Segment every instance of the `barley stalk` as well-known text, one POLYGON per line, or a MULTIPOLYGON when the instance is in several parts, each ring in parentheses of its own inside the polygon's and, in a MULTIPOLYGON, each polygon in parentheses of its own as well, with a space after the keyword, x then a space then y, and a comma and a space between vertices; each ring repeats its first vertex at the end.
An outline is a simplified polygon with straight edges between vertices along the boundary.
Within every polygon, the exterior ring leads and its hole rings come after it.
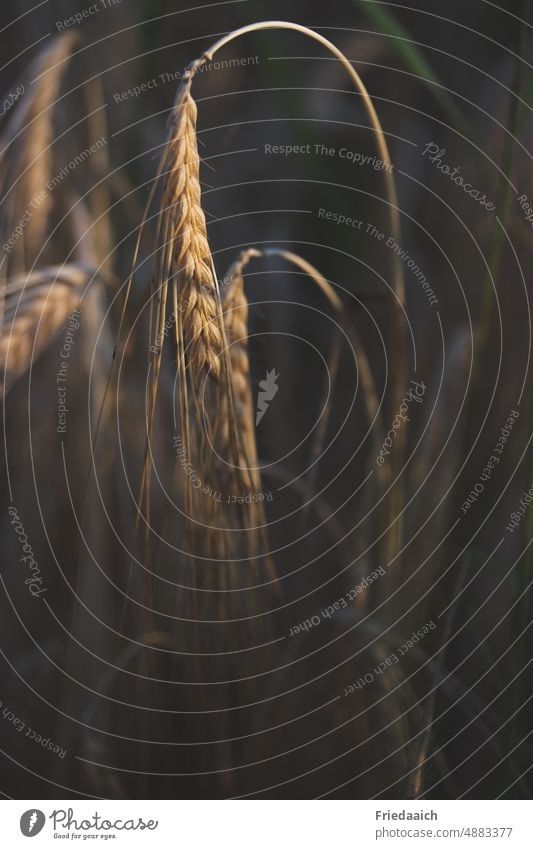
MULTIPOLYGON (((373 129, 380 157, 387 167, 383 169, 390 222, 391 234, 397 243, 401 245, 400 211, 391 160, 385 135, 371 98, 361 78, 345 55, 330 41, 315 31, 299 24, 283 21, 264 21, 244 26, 222 37, 203 54, 201 62, 211 61, 218 51, 241 36, 261 30, 278 29, 292 30, 312 39, 327 49, 342 65, 359 93, 373 129)), ((395 415, 401 404, 406 383, 406 343, 403 316, 405 301, 404 276, 402 262, 397 253, 393 252, 391 258, 394 295, 390 303, 391 369, 391 385, 390 402, 391 416, 395 415)), ((401 514, 402 496, 402 483, 400 478, 403 465, 404 443, 404 433, 400 432, 397 439, 395 453, 392 459, 392 483, 387 497, 390 532, 388 536, 390 544, 388 557, 397 559, 402 546, 403 523, 401 514)))
POLYGON ((4 308, 5 288, 7 278, 21 272, 33 263, 42 247, 50 213, 51 203, 48 191, 42 195, 52 170, 53 116, 62 79, 68 64, 68 60, 79 37, 78 33, 72 32, 61 35, 52 41, 37 57, 28 69, 25 91, 20 102, 10 115, 0 141, 0 191, 2 211, 0 221, 1 241, 5 243, 9 241, 19 221, 31 210, 31 214, 22 234, 0 268, 0 325, 4 308))
MULTIPOLYGON (((158 252, 152 289, 150 331, 152 357, 147 442, 141 488, 149 518, 151 475, 150 445, 160 373, 168 303, 174 306, 179 415, 186 458, 205 477, 213 479, 220 474, 220 464, 213 447, 220 443, 230 451, 237 465, 233 472, 223 470, 225 482, 234 474, 232 486, 242 486, 243 470, 248 470, 248 490, 258 481, 249 461, 255 457, 245 338, 247 307, 242 284, 242 258, 233 270, 234 287, 225 293, 224 315, 216 273, 208 241, 206 222, 201 202, 200 165, 196 134, 197 108, 191 94, 192 81, 197 70, 222 47, 241 35, 261 29, 294 29, 326 46, 346 69, 361 96, 371 122, 383 161, 390 166, 390 158, 384 134, 371 100, 359 76, 342 52, 318 33, 295 24, 269 21, 241 28, 222 38, 187 69, 178 88, 171 118, 170 133, 156 182, 163 180, 162 204, 157 226, 158 252), (217 410, 219 406, 229 425, 216 434, 217 410), (205 383, 209 375, 218 382, 217 390, 205 383)), ((203 549, 208 556, 232 554, 232 544, 209 521, 218 516, 220 527, 225 527, 229 510, 223 516, 217 505, 201 503, 188 478, 186 482, 186 508, 192 527, 204 527, 194 540, 191 536, 191 551, 200 556, 203 549)), ((393 254, 395 297, 392 308, 393 362, 393 397, 401 397, 404 366, 402 311, 404 298, 402 262, 393 254)), ((399 215, 394 178, 390 167, 384 170, 393 236, 400 238, 399 215)), ((243 507, 240 528, 251 531, 254 511, 243 507)))

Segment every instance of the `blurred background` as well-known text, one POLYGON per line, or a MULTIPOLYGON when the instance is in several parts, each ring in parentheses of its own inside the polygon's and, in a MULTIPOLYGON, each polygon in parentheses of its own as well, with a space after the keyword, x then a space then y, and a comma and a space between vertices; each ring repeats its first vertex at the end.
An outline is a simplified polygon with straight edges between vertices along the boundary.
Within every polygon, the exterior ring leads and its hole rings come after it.
POLYGON ((531 793, 531 657, 532 425, 531 354, 532 52, 530 3, 519 1, 510 10, 485 1, 396 4, 361 0, 280 3, 243 0, 182 9, 166 0, 4 2, 0 14, 2 285, 4 289, 4 344, 21 312, 24 360, 8 379, 4 368, 0 719, 1 791, 6 798, 223 798, 237 796, 293 798, 529 798, 531 793), (341 66, 322 46, 298 33, 274 30, 246 34, 223 49, 195 78, 203 207, 219 279, 244 248, 271 246, 298 254, 318 269, 342 301, 339 315, 305 272, 277 255, 252 260, 246 270, 251 388, 255 406, 268 373, 275 369, 278 387, 255 431, 276 586, 251 579, 243 558, 210 593, 195 585, 184 549, 184 475, 176 456, 176 354, 165 352, 151 444, 154 466, 149 538, 138 496, 145 452, 151 262, 158 236, 153 206, 140 227, 168 133, 168 122, 182 70, 223 34, 259 20, 286 19, 315 29, 341 49, 364 81, 381 121, 393 166, 385 168, 362 99, 341 66), (392 243, 386 172, 396 180, 402 240, 392 243), (393 279, 394 255, 405 273, 405 305, 398 305, 393 279), (43 272, 36 284, 40 300, 26 304, 22 281, 43 272), (394 302, 399 308, 405 353, 394 342, 394 302), (125 297, 132 262, 136 268, 128 301, 125 297))

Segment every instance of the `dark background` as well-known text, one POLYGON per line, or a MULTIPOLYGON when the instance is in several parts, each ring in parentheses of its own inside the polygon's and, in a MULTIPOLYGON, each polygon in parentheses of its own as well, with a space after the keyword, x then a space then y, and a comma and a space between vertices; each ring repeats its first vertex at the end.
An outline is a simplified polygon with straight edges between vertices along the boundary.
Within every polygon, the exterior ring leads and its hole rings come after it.
MULTIPOLYGON (((85 147, 90 129, 81 84, 94 76, 103 84, 107 162, 77 168, 54 197, 55 232, 28 266, 61 263, 73 253, 72 203, 103 180, 111 209, 104 226, 89 231, 114 278, 88 299, 76 348, 68 436, 61 444, 55 429, 54 377, 63 331, 6 396, 3 462, 8 478, 0 527, 3 561, 0 607, 2 707, 69 751, 61 759, 0 718, 0 792, 12 798, 115 797, 340 797, 530 798, 531 516, 512 535, 505 528, 531 483, 530 309, 531 232, 513 192, 533 197, 531 161, 531 27, 528 2, 504 10, 487 1, 387 4, 368 2, 232 2, 182 10, 174 3, 127 0, 84 20, 54 114, 54 173, 85 147), (153 541, 150 586, 154 615, 145 614, 142 582, 127 551, 134 534, 135 500, 144 448, 149 261, 142 262, 127 310, 122 382, 105 404, 92 470, 90 446, 116 334, 137 231, 163 146, 176 87, 159 76, 179 72, 226 31, 263 19, 287 19, 317 29, 345 52, 365 81, 383 125, 394 166, 402 220, 402 246, 426 275, 439 303, 432 309, 416 278, 406 269, 407 375, 427 384, 424 402, 411 411, 401 489, 405 544, 396 564, 386 564, 378 541, 387 523, 378 487, 366 477, 376 464, 353 352, 344 344, 331 401, 326 443, 313 486, 322 494, 309 514, 301 519, 302 485, 276 489, 306 471, 322 400, 335 322, 326 301, 303 274, 277 260, 256 261, 247 277, 253 393, 268 369, 279 371, 279 392, 257 433, 264 487, 278 493, 269 508, 270 538, 283 592, 282 604, 258 591, 249 610, 262 610, 246 630, 225 628, 234 654, 197 659, 217 649, 217 625, 196 630, 185 621, 193 607, 192 594, 174 588, 189 570, 163 542, 153 541), (45 605, 30 597, 19 576, 19 546, 6 513, 13 500, 49 585, 45 605), (340 597, 381 564, 388 574, 354 606, 296 638, 289 630, 340 597), (460 507, 477 482, 512 409, 521 412, 497 469, 475 506, 464 514, 460 507), (386 658, 431 619, 438 627, 385 674, 347 698, 342 691, 386 658), (438 144, 447 162, 497 205, 490 214, 422 156, 428 143, 438 144), (412 785, 426 729, 430 729, 422 787, 412 785), (158 85, 118 103, 115 95, 155 79, 158 85)), ((295 33, 272 31, 249 34, 223 50, 216 59, 258 57, 254 64, 202 73, 195 81, 204 202, 214 262, 221 277, 241 248, 268 243, 295 251, 317 266, 342 296, 372 366, 386 432, 395 414, 390 405, 390 252, 364 232, 318 219, 320 207, 358 218, 391 235, 381 172, 335 157, 265 155, 264 144, 321 144, 374 156, 374 139, 364 110, 344 71, 320 46, 295 33)), ((0 13, 1 91, 9 93, 63 20, 91 4, 52 2, 39 5, 4 0, 0 13)), ((173 361, 168 355, 153 448, 164 483, 181 503, 172 444, 173 361)), ((179 545, 184 526, 161 489, 154 490, 154 526, 162 538, 179 545)), ((141 258, 149 256, 153 218, 142 236, 141 258)))

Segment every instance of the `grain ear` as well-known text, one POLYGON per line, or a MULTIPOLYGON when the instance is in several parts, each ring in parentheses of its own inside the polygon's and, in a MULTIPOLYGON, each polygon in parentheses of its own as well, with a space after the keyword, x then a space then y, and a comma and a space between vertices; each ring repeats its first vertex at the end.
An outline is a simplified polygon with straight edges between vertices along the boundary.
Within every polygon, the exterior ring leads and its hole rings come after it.
POLYGON ((46 267, 31 274, 7 279, 4 324, 0 341, 0 394, 4 395, 14 382, 25 373, 53 339, 56 333, 78 307, 85 288, 95 279, 96 269, 79 264, 46 267))
POLYGON ((171 279, 177 293, 177 304, 182 320, 187 363, 193 373, 206 373, 218 380, 221 375, 221 354, 223 347, 223 335, 221 320, 220 298, 214 265, 208 241, 205 215, 201 204, 200 165, 196 133, 197 107, 191 93, 192 70, 188 71, 178 90, 171 121, 171 130, 165 157, 166 176, 162 200, 161 231, 165 239, 160 259, 160 280, 171 279))
POLYGON ((4 199, 0 226, 3 244, 12 239, 3 272, 6 277, 30 267, 42 249, 49 222, 52 200, 47 184, 53 172, 54 121, 63 79, 75 46, 79 40, 79 33, 69 32, 52 39, 51 43, 41 51, 30 66, 26 75, 24 93, 9 119, 0 141, 0 192, 9 187, 4 199), (22 219, 25 224, 14 239, 15 229, 22 219))
POLYGON ((257 493, 260 487, 260 479, 257 469, 257 454, 255 434, 253 402, 250 381, 250 370, 248 350, 248 301, 245 293, 243 271, 252 256, 261 256, 259 251, 252 249, 242 252, 229 269, 224 279, 225 283, 222 292, 222 304, 225 335, 229 357, 231 379, 228 383, 228 389, 221 397, 217 446, 222 458, 227 457, 234 437, 237 448, 237 472, 242 484, 257 493), (233 426, 236 432, 235 437, 231 432, 233 426))

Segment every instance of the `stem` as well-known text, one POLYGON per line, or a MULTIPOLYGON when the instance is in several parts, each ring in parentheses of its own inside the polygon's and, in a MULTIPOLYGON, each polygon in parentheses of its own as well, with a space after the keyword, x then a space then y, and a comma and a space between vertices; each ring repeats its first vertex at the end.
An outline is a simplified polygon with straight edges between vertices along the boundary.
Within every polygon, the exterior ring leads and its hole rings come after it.
POLYGON ((336 312, 340 314, 344 308, 341 300, 331 285, 323 276, 320 272, 306 260, 293 252, 278 248, 272 247, 259 250, 259 255, 267 258, 272 256, 279 257, 296 266, 312 278, 315 283, 325 295, 336 312))
MULTIPOLYGON (((214 43, 191 68, 193 75, 200 65, 212 60, 216 53, 231 42, 243 35, 262 30, 281 29, 298 32, 321 44, 341 63, 359 93, 375 134, 376 144, 381 159, 388 167, 383 169, 390 220, 391 235, 397 243, 401 245, 401 228, 396 183, 393 175, 391 158, 383 129, 370 96, 361 78, 348 59, 333 43, 315 31, 302 25, 285 21, 264 21, 247 25, 227 34, 214 43)), ((400 407, 406 383, 406 343, 403 322, 403 312, 405 301, 405 287, 402 261, 394 251, 391 256, 393 286, 395 297, 391 299, 390 314, 391 356, 391 380, 392 384, 391 403, 392 417, 400 407)), ((401 549, 402 523, 399 514, 402 502, 401 490, 399 484, 391 493, 389 500, 389 519, 393 532, 391 536, 392 544, 388 557, 392 558, 401 549)), ((404 435, 399 433, 393 464, 393 478, 400 474, 403 464, 404 435)))
MULTIPOLYGON (((261 30, 270 29, 285 29, 299 32, 313 39, 325 47, 335 56, 345 69, 361 96, 376 137, 376 143, 381 159, 389 168, 382 171, 385 178, 385 184, 389 207, 389 211, 391 222, 391 233, 398 243, 401 236, 401 230, 396 183, 391 169, 392 164, 388 147, 382 126, 370 96, 361 78, 342 51, 326 38, 313 30, 301 25, 284 21, 265 21, 245 26, 225 35, 203 54, 204 61, 211 61, 216 53, 229 43, 242 35, 261 30)), ((394 290, 400 306, 404 305, 405 299, 403 267, 399 258, 395 254, 392 259, 393 267, 394 290)))

